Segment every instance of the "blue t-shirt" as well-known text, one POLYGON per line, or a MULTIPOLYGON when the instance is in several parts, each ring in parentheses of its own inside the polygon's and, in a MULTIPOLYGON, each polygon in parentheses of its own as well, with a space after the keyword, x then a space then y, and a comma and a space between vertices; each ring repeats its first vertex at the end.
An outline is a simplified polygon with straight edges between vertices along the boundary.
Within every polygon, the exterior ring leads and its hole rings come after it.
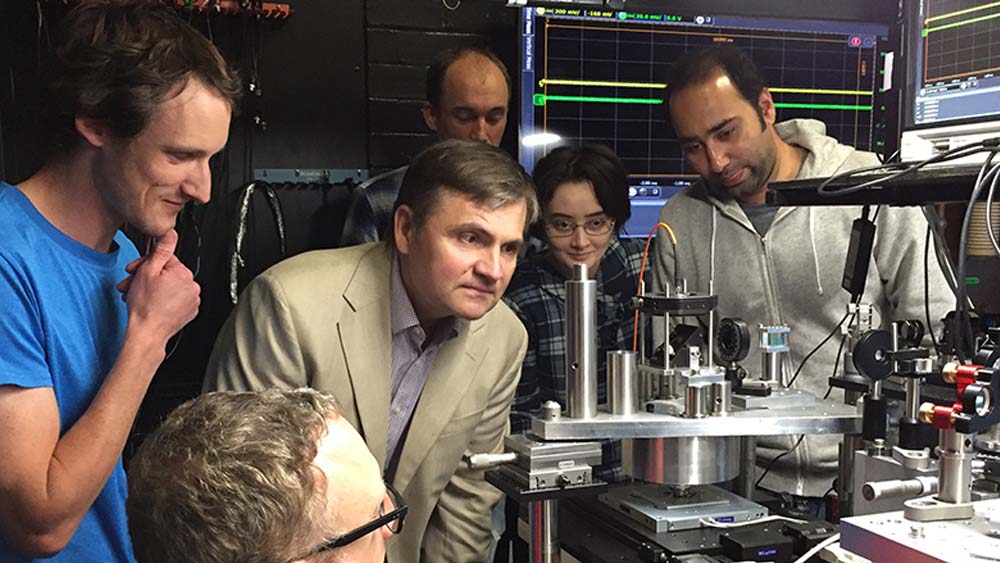
MULTIPOLYGON (((0 306, 3 321, 0 325, 0 385, 13 385, 25 388, 51 387, 55 393, 60 419, 60 434, 65 433, 88 408, 119 355, 127 322, 127 309, 115 287, 127 275, 124 266, 139 256, 134 246, 120 231, 115 237, 115 248, 108 254, 100 253, 70 238, 47 221, 20 190, 0 181, 0 306)), ((43 561, 83 563, 134 562, 125 511, 127 486, 120 458, 107 482, 65 549, 56 556, 43 561)), ((11 563, 32 560, 17 553, 0 533, 0 562, 11 563)))

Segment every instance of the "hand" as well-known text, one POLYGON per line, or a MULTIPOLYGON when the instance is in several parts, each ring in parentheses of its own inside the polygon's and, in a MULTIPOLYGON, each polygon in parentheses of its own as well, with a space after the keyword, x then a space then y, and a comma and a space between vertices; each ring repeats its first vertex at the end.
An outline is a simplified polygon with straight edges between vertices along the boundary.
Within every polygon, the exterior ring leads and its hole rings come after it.
POLYGON ((117 284, 116 289, 122 294, 121 299, 127 302, 126 297, 129 289, 134 278, 134 275, 140 265, 146 261, 146 257, 141 256, 128 264, 125 269, 129 276, 124 279, 117 284))
POLYGON ((166 341, 196 316, 200 302, 200 286, 194 281, 192 272, 178 260, 174 253, 178 238, 177 232, 172 229, 158 240, 152 253, 129 264, 126 269, 131 275, 118 284, 118 290, 122 292, 129 309, 129 328, 151 331, 152 336, 165 345, 166 341))

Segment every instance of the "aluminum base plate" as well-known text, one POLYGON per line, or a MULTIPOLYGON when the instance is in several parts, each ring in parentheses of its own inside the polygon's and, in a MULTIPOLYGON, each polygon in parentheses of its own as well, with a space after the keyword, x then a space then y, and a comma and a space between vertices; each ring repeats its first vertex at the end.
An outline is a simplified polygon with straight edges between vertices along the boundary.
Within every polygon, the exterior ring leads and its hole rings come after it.
POLYGON ((971 519, 934 522, 916 522, 905 519, 901 511, 846 518, 841 521, 841 547, 875 563, 917 563, 972 562, 987 563, 1000 561, 1000 499, 974 502, 975 514, 971 519))
POLYGON ((608 492, 598 496, 600 501, 625 515, 635 522, 655 533, 696 529, 702 527, 701 519, 715 519, 721 522, 743 522, 762 518, 768 514, 767 509, 746 499, 714 486, 696 486, 689 489, 689 495, 681 497, 671 493, 672 488, 662 485, 639 483, 610 488, 608 492))

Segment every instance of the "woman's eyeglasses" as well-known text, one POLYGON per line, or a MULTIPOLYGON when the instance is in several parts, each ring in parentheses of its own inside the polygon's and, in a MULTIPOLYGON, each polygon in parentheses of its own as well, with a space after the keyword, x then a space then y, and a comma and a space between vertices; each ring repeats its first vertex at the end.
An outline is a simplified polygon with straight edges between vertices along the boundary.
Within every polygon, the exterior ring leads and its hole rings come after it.
POLYGON ((546 220, 545 225, 549 237, 556 238, 567 237, 573 235, 577 228, 582 228, 587 235, 598 236, 609 233, 613 228, 615 224, 614 220, 605 216, 588 219, 582 223, 577 223, 565 218, 553 218, 546 220))

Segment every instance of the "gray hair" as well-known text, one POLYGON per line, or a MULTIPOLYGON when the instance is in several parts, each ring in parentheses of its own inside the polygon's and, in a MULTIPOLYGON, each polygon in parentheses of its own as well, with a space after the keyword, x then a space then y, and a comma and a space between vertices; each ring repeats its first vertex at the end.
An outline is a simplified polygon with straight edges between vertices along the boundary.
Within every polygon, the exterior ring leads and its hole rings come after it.
POLYGON ((260 392, 218 392, 202 395, 180 406, 145 440, 129 467, 128 526, 139 563, 271 563, 292 559, 320 524, 313 520, 325 501, 325 479, 313 463, 329 422, 340 417, 335 399, 311 389, 285 390, 272 389, 260 392))
POLYGON ((394 206, 394 210, 405 204, 412 210, 414 226, 420 228, 437 207, 442 191, 448 191, 469 197, 478 204, 494 209, 522 202, 526 203, 525 229, 537 219, 539 212, 539 205, 531 179, 520 165, 502 150, 483 142, 455 139, 450 139, 436 143, 423 151, 414 159, 407 170, 394 206))

